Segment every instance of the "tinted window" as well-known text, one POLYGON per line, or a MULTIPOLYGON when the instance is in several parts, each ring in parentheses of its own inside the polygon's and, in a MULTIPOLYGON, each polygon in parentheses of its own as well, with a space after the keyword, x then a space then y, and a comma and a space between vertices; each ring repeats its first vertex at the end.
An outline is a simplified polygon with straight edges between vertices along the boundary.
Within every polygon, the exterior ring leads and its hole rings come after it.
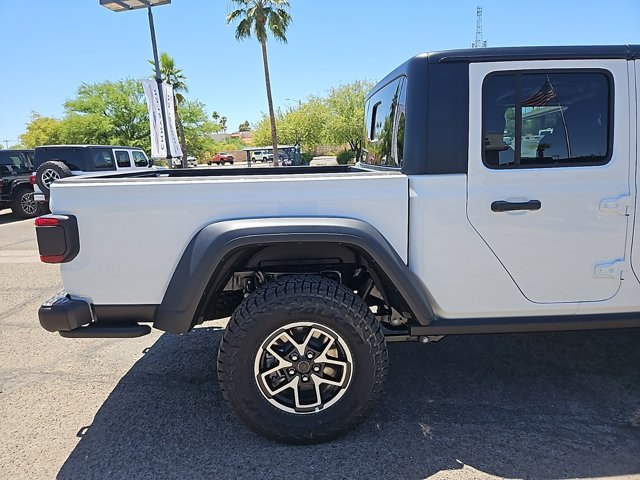
POLYGON ((144 167, 148 166, 148 161, 144 152, 140 151, 135 151, 135 150, 131 152, 131 153, 136 167, 144 167))
POLYGON ((116 160, 118 167, 123 168, 130 167, 131 165, 129 154, 127 151, 117 150, 115 153, 116 160))
POLYGON ((86 149, 70 147, 69 148, 47 147, 40 147, 35 149, 35 156, 34 167, 36 168, 47 161, 59 161, 64 163, 73 171, 80 171, 85 170, 84 154, 86 149))
POLYGON ((90 153, 92 164, 95 170, 111 170, 115 169, 115 166, 111 150, 105 149, 91 149, 90 153))
POLYGON ((609 152, 610 117, 609 113, 610 89, 608 77, 601 73, 559 73, 549 72, 496 75, 486 79, 483 88, 483 123, 484 163, 491 168, 544 167, 578 165, 596 165, 606 163, 609 152))
POLYGON ((403 90, 404 78, 399 78, 384 87, 369 98, 365 107, 365 136, 361 161, 366 164, 398 167, 402 165, 405 118, 405 95, 403 90))
POLYGON ((0 151, 0 172, 3 174, 7 174, 30 173, 32 169, 31 165, 23 152, 4 152, 0 151))

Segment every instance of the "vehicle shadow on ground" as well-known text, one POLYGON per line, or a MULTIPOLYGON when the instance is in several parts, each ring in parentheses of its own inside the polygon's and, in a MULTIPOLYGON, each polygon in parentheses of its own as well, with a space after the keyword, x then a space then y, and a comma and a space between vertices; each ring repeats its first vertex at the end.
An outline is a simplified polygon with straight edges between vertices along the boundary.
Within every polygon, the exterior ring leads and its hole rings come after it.
MULTIPOLYGON (((0 213, 0 225, 4 225, 7 224, 20 222, 25 220, 24 218, 20 218, 9 211, 5 212, 3 211, 1 212, 0 213)), ((31 219, 32 223, 35 220, 31 219)))
POLYGON ((394 344, 390 346, 391 370, 383 402, 361 427, 340 439, 327 444, 307 446, 284 446, 252 434, 228 409, 220 393, 215 371, 216 352, 222 331, 203 327, 185 336, 163 335, 122 379, 98 411, 93 422, 59 472, 58 478, 214 478, 218 479, 421 478, 440 473, 436 478, 449 478, 451 470, 470 469, 459 473, 476 479, 479 471, 503 477, 538 478, 596 477, 640 473, 640 330, 596 332, 450 337, 434 345, 394 344))

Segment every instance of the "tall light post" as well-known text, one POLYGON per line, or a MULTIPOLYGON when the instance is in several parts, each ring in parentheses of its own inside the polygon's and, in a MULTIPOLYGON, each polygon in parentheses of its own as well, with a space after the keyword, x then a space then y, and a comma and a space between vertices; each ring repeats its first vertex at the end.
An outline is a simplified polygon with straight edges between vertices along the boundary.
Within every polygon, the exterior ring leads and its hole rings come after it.
POLYGON ((156 38, 152 9, 155 6, 170 4, 172 0, 100 0, 100 5, 114 12, 121 12, 146 8, 148 12, 148 18, 154 59, 155 73, 155 79, 157 83, 160 96, 160 104, 165 143, 166 147, 168 168, 172 168, 172 159, 167 121, 167 117, 162 84, 156 38))

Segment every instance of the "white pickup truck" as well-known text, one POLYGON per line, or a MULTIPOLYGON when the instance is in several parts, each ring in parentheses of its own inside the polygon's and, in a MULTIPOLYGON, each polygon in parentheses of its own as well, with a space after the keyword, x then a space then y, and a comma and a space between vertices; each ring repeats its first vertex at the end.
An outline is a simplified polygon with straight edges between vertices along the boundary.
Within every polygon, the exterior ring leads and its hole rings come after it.
POLYGON ((140 336, 155 328, 180 334, 205 321, 231 315, 218 354, 218 376, 224 396, 244 421, 258 432, 281 441, 297 443, 322 441, 339 435, 363 419, 381 393, 387 372, 387 342, 415 340, 428 343, 447 335, 640 327, 640 248, 634 232, 638 232, 638 170, 640 46, 544 47, 481 49, 428 53, 412 58, 380 82, 367 97, 362 150, 358 166, 269 168, 156 172, 58 180, 52 185, 51 214, 36 220, 41 260, 61 264, 65 292, 42 305, 38 314, 43 328, 71 338, 140 336))

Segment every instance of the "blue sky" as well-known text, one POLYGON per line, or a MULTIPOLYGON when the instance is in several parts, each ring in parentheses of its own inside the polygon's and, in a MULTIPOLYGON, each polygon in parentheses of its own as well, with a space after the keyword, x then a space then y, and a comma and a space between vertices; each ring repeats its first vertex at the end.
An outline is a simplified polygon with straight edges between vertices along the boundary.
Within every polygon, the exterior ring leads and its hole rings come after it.
MULTIPOLYGON (((289 44, 270 42, 269 47, 274 103, 284 107, 313 94, 323 95, 330 87, 360 79, 377 80, 411 56, 424 51, 468 47, 475 37, 476 4, 484 7, 484 36, 490 46, 615 44, 640 43, 640 0, 581 1, 567 0, 506 1, 456 0, 443 1, 413 0, 290 0, 294 19, 288 34, 289 44)), ((151 73, 147 60, 152 58, 146 11, 114 13, 100 6, 98 0, 0 0, 0 22, 2 26, 0 92, 0 142, 16 143, 33 110, 45 115, 62 116, 64 101, 72 97, 80 83, 127 78, 145 78, 151 73)), ((230 132, 243 121, 256 122, 267 109, 260 48, 256 40, 235 41, 232 27, 225 26, 225 16, 231 6, 225 0, 173 0, 172 4, 154 9, 159 49, 170 53, 188 78, 189 98, 203 100, 210 112, 215 110, 228 117, 230 132)))

